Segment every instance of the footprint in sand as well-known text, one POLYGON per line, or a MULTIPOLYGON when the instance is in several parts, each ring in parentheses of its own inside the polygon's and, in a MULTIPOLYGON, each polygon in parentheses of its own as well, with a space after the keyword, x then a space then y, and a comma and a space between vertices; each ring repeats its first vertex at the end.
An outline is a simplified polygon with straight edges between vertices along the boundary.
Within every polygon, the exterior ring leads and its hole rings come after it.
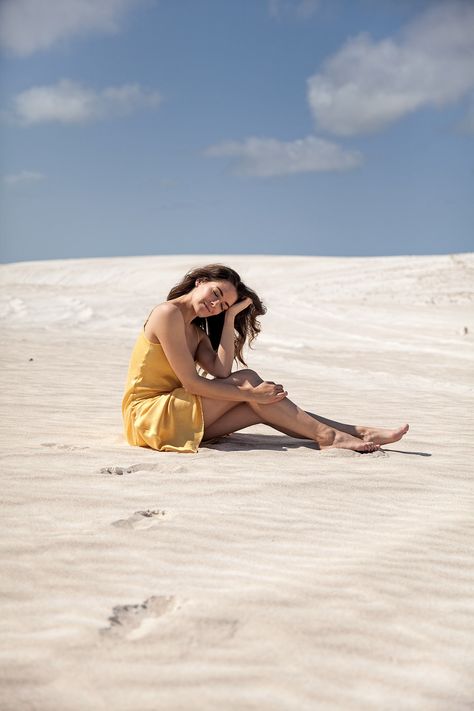
POLYGON ((130 529, 142 529, 155 528, 159 526, 164 517, 169 515, 165 510, 153 509, 155 510, 148 509, 137 511, 132 515, 125 519, 120 519, 110 524, 115 527, 130 529))
POLYGON ((41 446, 49 448, 67 451, 84 450, 90 448, 87 446, 79 446, 67 444, 63 444, 52 442, 41 443, 41 446))
POLYGON ((149 598, 140 604, 117 606, 113 608, 113 613, 109 618, 109 627, 104 628, 100 631, 103 636, 110 637, 118 637, 129 640, 134 640, 142 638, 155 630, 159 624, 162 617, 168 613, 172 612, 179 607, 179 601, 173 596, 154 596, 149 598))
POLYGON ((336 458, 359 457, 363 456, 365 458, 386 457, 390 456, 386 452, 381 449, 375 451, 370 453, 364 453, 342 448, 328 448, 320 451, 320 456, 331 458, 336 458))
POLYGON ((103 639, 132 641, 141 639, 159 631, 162 639, 166 646, 166 658, 185 655, 197 646, 208 646, 213 648, 217 645, 225 643, 234 637, 240 625, 238 619, 194 616, 191 608, 183 620, 171 622, 172 618, 171 614, 182 607, 182 602, 174 596, 152 596, 141 604, 116 606, 108 620, 109 626, 100 630, 103 639))
POLYGON ((126 467, 113 465, 101 468, 99 473, 121 475, 133 473, 139 471, 154 471, 164 473, 183 473, 187 470, 183 466, 165 467, 161 465, 147 463, 137 464, 126 467))

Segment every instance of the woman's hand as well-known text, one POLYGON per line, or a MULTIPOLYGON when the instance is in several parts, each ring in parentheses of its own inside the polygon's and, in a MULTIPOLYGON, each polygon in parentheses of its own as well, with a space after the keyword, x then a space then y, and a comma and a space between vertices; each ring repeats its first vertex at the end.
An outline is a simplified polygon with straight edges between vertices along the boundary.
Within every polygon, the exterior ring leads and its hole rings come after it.
POLYGON ((247 297, 241 301, 237 302, 231 306, 229 308, 225 313, 235 317, 239 313, 247 308, 253 303, 251 297, 247 297))
POLYGON ((267 381, 264 381, 258 385, 252 388, 252 399, 259 404, 266 405, 278 402, 286 397, 288 393, 284 389, 282 385, 267 381))

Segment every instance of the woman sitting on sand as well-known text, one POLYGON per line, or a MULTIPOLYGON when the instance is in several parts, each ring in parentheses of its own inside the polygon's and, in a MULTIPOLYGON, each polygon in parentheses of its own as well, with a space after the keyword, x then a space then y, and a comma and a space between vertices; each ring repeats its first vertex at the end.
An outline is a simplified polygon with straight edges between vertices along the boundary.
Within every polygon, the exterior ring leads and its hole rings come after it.
POLYGON ((147 446, 160 451, 197 452, 200 443, 260 423, 266 424, 292 437, 313 440, 320 449, 333 447, 373 453, 381 445, 397 441, 408 431, 408 425, 395 430, 342 424, 302 410, 288 398, 282 385, 263 380, 256 372, 246 369, 231 372, 234 359, 246 366, 242 353, 245 342, 251 344, 260 330, 257 317, 264 314, 266 310, 257 294, 245 285, 234 270, 218 263, 191 270, 168 294, 167 301, 155 307, 146 321, 133 350, 122 408, 127 441, 134 446, 147 446), (214 378, 210 379, 197 373, 196 364, 214 378))

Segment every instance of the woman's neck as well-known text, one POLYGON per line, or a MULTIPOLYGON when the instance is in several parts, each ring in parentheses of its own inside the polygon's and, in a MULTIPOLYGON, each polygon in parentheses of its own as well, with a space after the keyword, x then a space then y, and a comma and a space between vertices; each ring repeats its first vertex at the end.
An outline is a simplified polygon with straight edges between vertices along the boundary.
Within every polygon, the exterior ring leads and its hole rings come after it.
POLYGON ((182 296, 177 297, 171 300, 171 302, 176 304, 180 310, 183 316, 186 328, 188 327, 196 317, 196 313, 193 305, 191 293, 189 293, 182 296))

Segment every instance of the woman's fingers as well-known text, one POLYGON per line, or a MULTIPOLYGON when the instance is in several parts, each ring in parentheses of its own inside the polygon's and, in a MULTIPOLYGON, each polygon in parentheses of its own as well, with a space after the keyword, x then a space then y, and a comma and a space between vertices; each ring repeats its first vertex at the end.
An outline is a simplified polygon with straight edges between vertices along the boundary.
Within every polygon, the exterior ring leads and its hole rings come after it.
POLYGON ((283 392, 275 394, 271 399, 270 401, 267 401, 267 404, 270 404, 278 402, 282 400, 287 396, 287 392, 283 391, 283 392))
POLYGON ((272 396, 272 402, 276 402, 281 400, 285 398, 288 394, 281 384, 274 384, 274 386, 272 396))
POLYGON ((281 384, 277 384, 269 381, 265 381, 256 387, 256 389, 261 396, 258 401, 262 404, 269 404, 280 401, 288 394, 281 384))

